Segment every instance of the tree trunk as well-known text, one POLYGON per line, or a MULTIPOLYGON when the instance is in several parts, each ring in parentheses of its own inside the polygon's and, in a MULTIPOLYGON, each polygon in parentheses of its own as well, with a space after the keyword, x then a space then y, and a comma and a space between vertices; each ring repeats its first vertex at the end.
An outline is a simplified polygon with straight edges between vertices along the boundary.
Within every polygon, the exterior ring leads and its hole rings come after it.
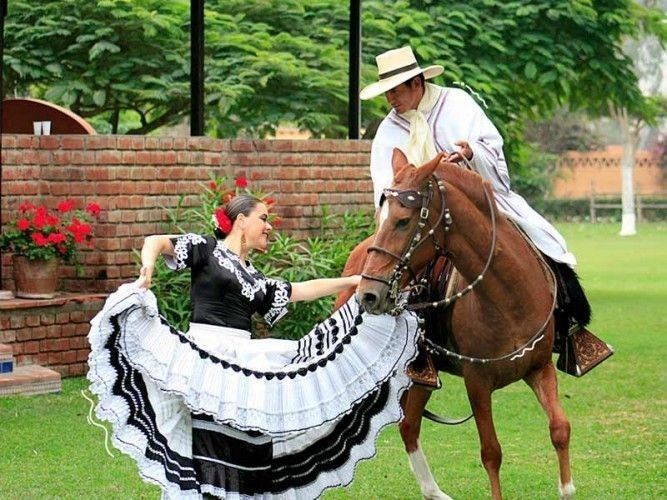
POLYGON ((624 145, 621 163, 622 189, 622 218, 620 236, 628 236, 636 234, 636 221, 634 191, 634 182, 633 178, 635 162, 635 144, 631 137, 626 137, 626 141, 624 145))
POLYGON ((621 130, 624 142, 621 163, 622 199, 622 214, 621 229, 618 235, 625 236, 636 235, 636 222, 634 188, 634 178, 635 156, 638 144, 639 130, 639 126, 633 127, 631 119, 628 115, 627 109, 624 108, 616 111, 616 118, 621 130))

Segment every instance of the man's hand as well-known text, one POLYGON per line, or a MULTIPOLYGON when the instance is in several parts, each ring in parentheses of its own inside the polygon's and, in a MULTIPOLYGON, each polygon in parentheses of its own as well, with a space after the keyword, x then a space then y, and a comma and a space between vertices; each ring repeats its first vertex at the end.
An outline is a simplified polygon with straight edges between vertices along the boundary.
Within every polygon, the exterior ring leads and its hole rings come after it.
POLYGON ((140 288, 149 289, 151 285, 153 270, 154 272, 154 265, 146 265, 141 267, 140 273, 140 277, 134 283, 140 288))
POLYGON ((458 163, 462 161, 464 156, 468 160, 472 160, 473 154, 472 149, 467 141, 462 140, 457 142, 456 140, 455 145, 460 146, 459 151, 451 153, 444 160, 448 162, 458 163))

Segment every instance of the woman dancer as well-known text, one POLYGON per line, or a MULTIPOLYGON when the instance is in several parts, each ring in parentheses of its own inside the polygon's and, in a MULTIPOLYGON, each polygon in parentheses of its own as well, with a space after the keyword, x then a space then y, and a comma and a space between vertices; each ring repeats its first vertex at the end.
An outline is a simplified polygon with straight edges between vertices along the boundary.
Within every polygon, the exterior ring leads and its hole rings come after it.
POLYGON ((274 339, 250 340, 251 316, 258 312, 270 326, 285 314, 288 301, 310 300, 357 285, 359 276, 292 283, 264 277, 246 258, 251 250, 266 250, 270 228, 267 207, 255 197, 240 194, 214 213, 215 237, 187 234, 180 236, 148 236, 143 247, 140 278, 134 283, 123 285, 108 299, 102 311, 91 321, 89 371, 92 391, 98 395, 97 416, 113 423, 112 441, 117 448, 134 458, 144 479, 160 486, 166 498, 200 498, 205 494, 226 498, 316 498, 327 488, 349 484, 358 461, 374 456, 376 435, 386 425, 402 418, 398 399, 409 383, 404 368, 415 355, 417 321, 411 314, 374 316, 362 314, 354 298, 298 341, 274 339), (148 290, 156 260, 161 253, 172 269, 191 269, 192 320, 188 333, 178 332, 159 315, 154 295, 148 290))

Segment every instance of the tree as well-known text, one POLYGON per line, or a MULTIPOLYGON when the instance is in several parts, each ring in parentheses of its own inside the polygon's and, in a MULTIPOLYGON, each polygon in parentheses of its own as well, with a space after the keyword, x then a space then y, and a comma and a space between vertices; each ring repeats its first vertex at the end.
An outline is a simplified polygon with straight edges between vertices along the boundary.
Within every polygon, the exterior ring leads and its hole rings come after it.
MULTIPOLYGON (((624 236, 636 235, 636 222, 634 192, 634 177, 635 157, 639 144, 642 131, 646 126, 665 116, 666 100, 660 93, 663 80, 663 72, 661 66, 667 34, 665 15, 659 15, 657 0, 643 1, 643 5, 651 9, 638 9, 635 14, 641 27, 639 39, 627 39, 623 51, 634 61, 634 70, 639 79, 640 87, 646 97, 643 107, 633 109, 621 104, 610 103, 609 109, 610 115, 618 124, 623 140, 623 151, 621 161, 622 189, 622 220, 619 235, 624 236)), ((662 12, 667 6, 667 2, 663 1, 661 7, 662 12)))
MULTIPOLYGON (((380 0, 366 0, 363 4, 363 83, 377 79, 374 57, 382 51, 409 43, 424 64, 444 64, 446 73, 440 83, 464 82, 486 99, 490 115, 506 139, 506 152, 516 177, 530 174, 531 147, 523 140, 523 125, 526 119, 545 118, 563 106, 604 115, 610 103, 638 111, 644 103, 630 59, 622 52, 621 40, 638 32, 639 23, 631 0, 472 0, 468 1, 398 0, 390 5, 380 0)), ((162 126, 181 122, 189 112, 189 12, 187 0, 78 0, 38 2, 14 0, 9 10, 6 32, 6 79, 8 93, 33 94, 66 106, 108 131, 124 133, 148 133, 162 126)), ((291 122, 318 137, 344 137, 347 131, 348 3, 333 0, 211 0, 206 3, 206 126, 208 135, 263 137, 274 132, 278 123, 291 122)), ((362 122, 369 129, 388 109, 382 98, 363 103, 362 122)))
POLYGON ((88 1, 84 0, 37 2, 17 0, 10 2, 5 34, 5 93, 41 97, 69 108, 85 118, 99 117, 95 125, 108 122, 107 132, 126 132, 145 133, 162 125, 178 122, 189 112, 189 57, 187 51, 187 30, 185 24, 189 10, 187 1, 171 1, 143 0, 136 2, 130 0, 88 1), (125 122, 128 118, 134 123, 128 126, 125 122))

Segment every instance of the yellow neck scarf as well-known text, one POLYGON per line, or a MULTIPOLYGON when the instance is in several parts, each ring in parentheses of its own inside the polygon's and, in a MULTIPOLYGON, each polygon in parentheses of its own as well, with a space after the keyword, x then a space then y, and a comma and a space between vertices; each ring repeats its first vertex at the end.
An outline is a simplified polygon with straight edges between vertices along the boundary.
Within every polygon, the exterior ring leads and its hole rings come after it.
POLYGON ((427 83, 424 90, 424 94, 419 104, 417 109, 410 110, 400 115, 410 122, 410 133, 405 152, 408 158, 409 162, 418 167, 435 157, 437 154, 432 133, 426 119, 426 115, 432 110, 436 103, 439 95, 438 87, 432 84, 427 83))

